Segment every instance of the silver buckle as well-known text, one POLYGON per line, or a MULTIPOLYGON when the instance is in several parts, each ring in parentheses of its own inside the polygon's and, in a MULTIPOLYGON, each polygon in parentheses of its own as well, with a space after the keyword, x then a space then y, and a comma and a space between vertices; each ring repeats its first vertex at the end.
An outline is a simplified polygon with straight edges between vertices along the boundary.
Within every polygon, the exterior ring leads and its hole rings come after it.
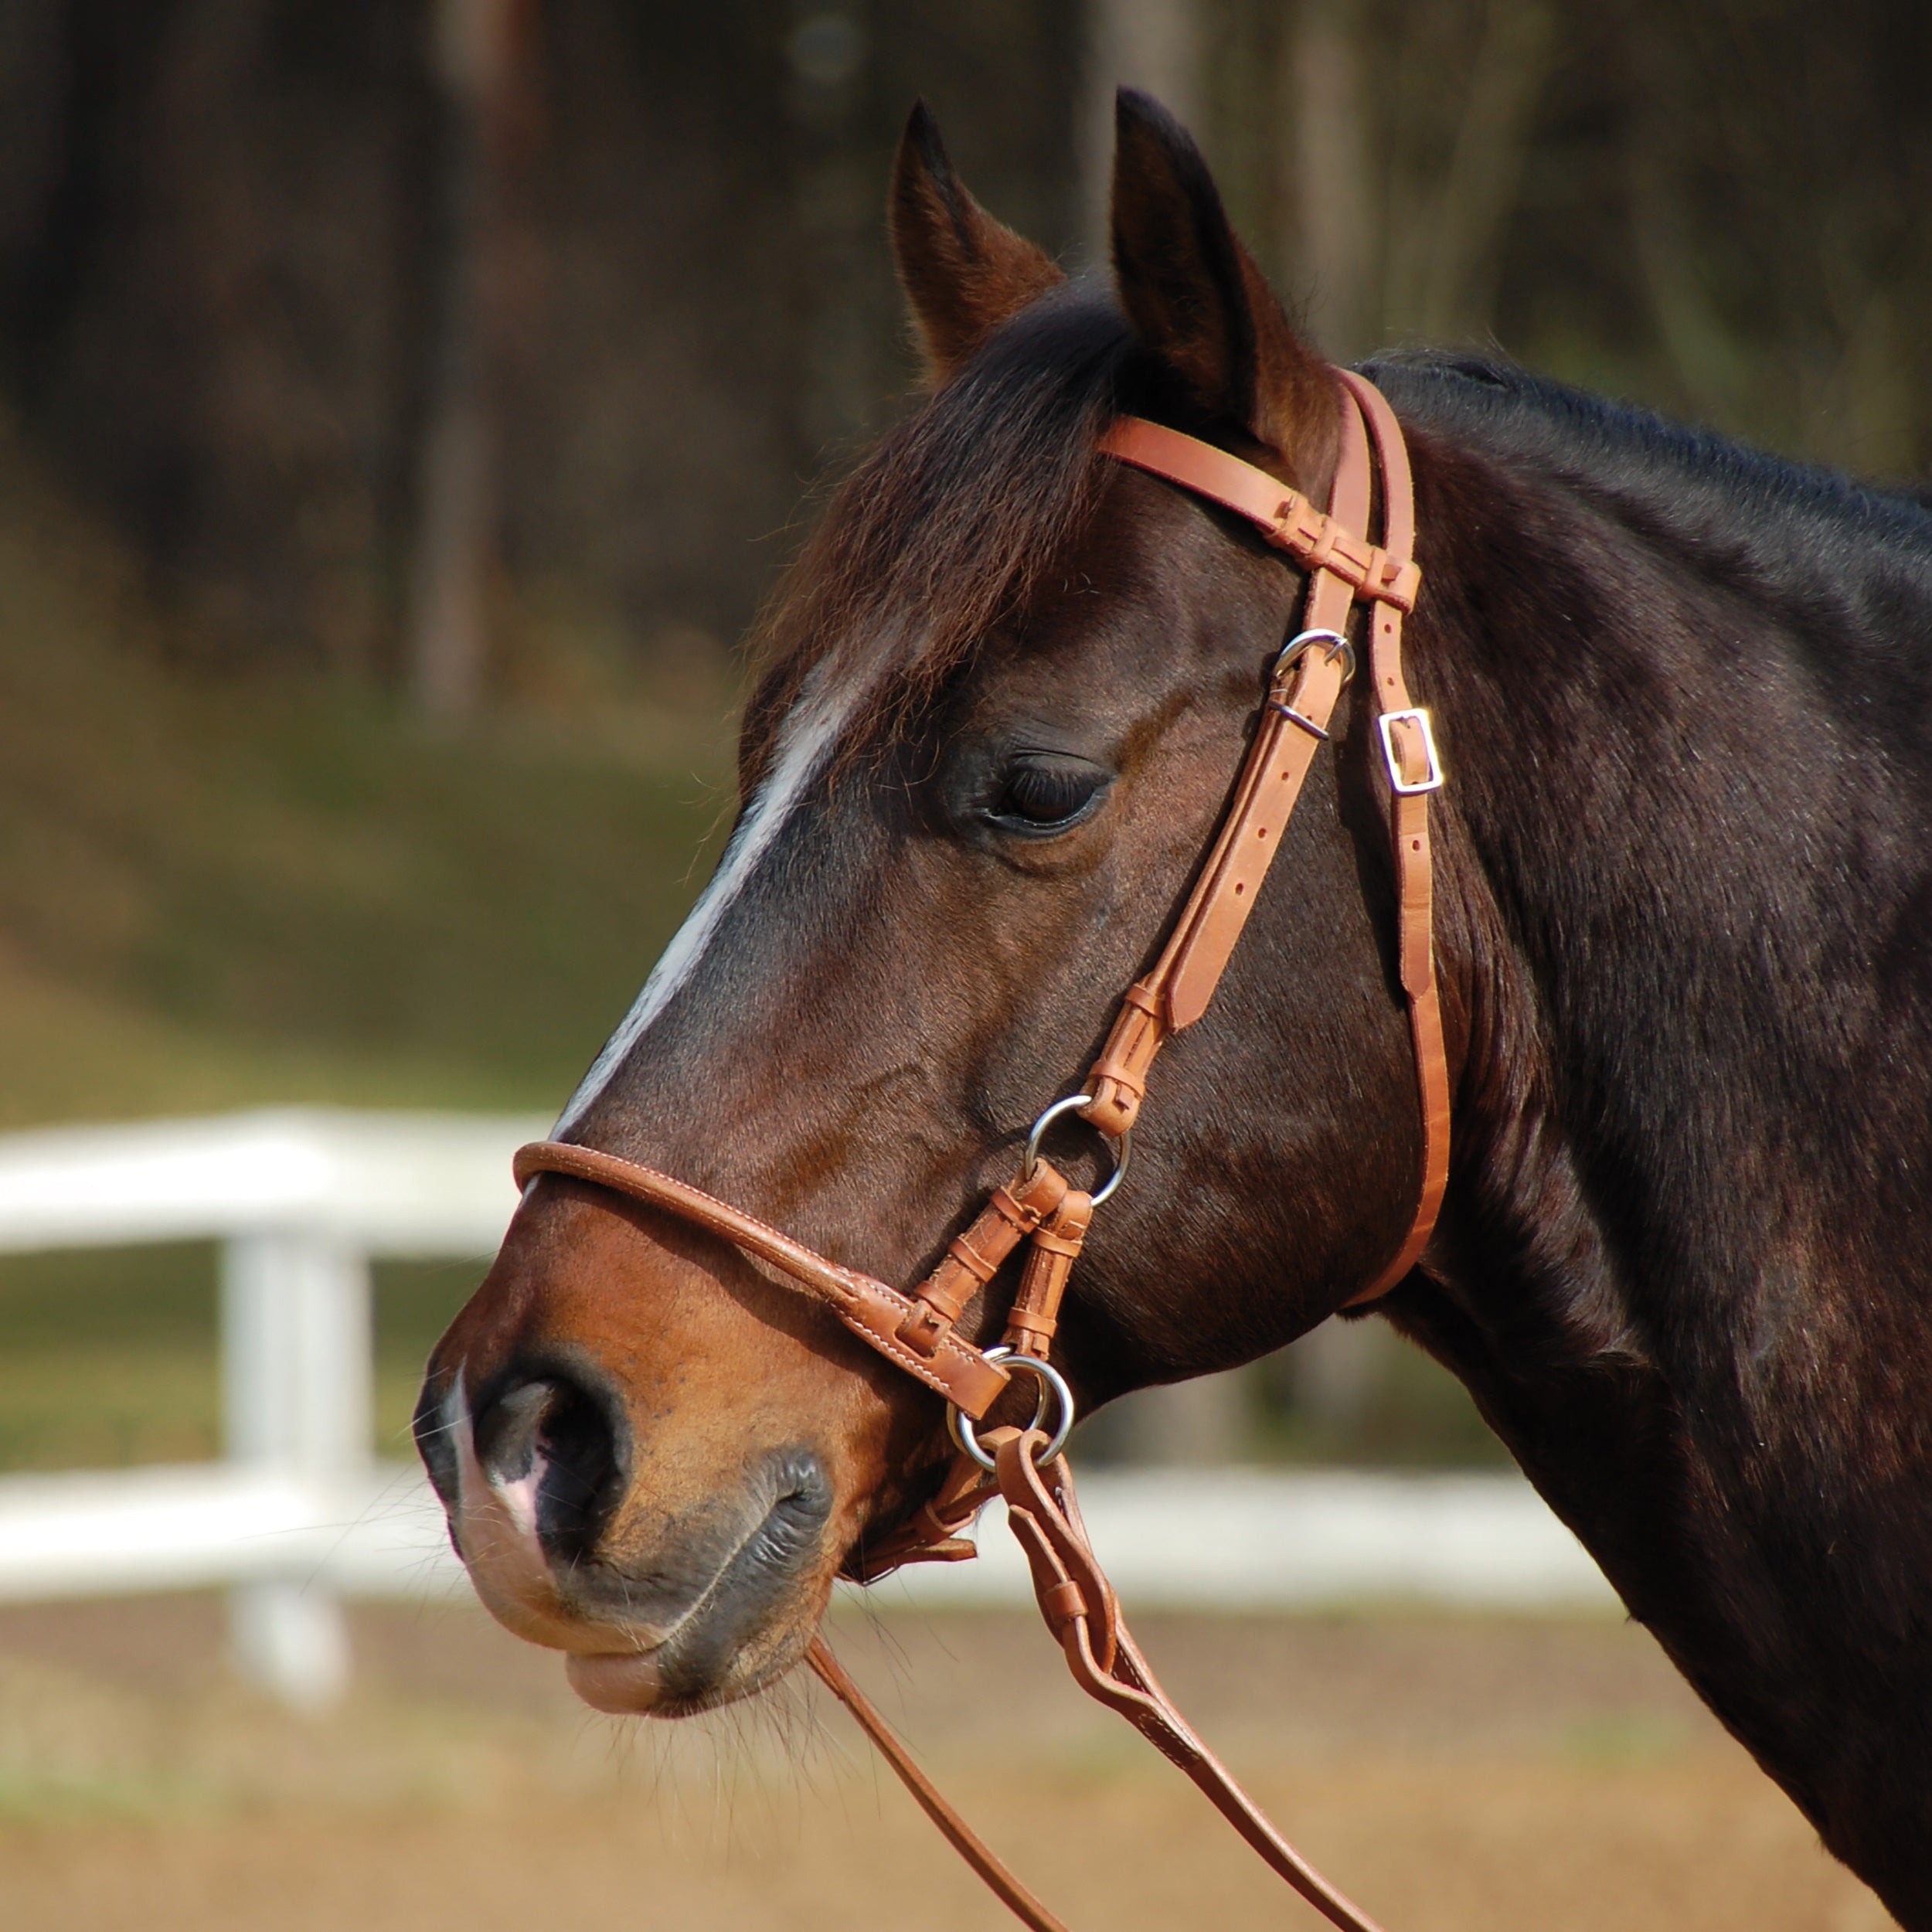
POLYGON ((1290 639, 1280 652, 1270 673, 1270 683, 1277 685, 1307 651, 1318 644, 1326 644, 1325 656, 1332 661, 1339 656, 1343 662, 1343 685, 1352 680, 1356 667, 1353 646, 1341 632, 1331 629, 1317 628, 1301 631, 1290 639))
POLYGON ((1389 783, 1395 794, 1406 796, 1430 793, 1440 789, 1445 781, 1433 736, 1429 713, 1426 708, 1415 707, 1380 714, 1377 719, 1389 783), (1420 730, 1426 755, 1427 770, 1422 780, 1410 783, 1403 778, 1392 736, 1392 726, 1400 723, 1412 724, 1420 730))

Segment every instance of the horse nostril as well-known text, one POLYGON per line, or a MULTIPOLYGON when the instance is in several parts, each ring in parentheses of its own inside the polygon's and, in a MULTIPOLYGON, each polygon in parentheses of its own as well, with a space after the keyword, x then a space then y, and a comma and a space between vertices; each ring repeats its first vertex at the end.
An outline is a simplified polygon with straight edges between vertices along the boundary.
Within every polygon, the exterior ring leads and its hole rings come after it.
POLYGON ((553 1560, 578 1561, 590 1553, 623 1492, 626 1481, 621 1419, 607 1399, 573 1377, 550 1373, 526 1379, 513 1378, 494 1393, 475 1419, 475 1444, 478 1461, 492 1483, 505 1487, 535 1479, 535 1523, 539 1541, 553 1560))

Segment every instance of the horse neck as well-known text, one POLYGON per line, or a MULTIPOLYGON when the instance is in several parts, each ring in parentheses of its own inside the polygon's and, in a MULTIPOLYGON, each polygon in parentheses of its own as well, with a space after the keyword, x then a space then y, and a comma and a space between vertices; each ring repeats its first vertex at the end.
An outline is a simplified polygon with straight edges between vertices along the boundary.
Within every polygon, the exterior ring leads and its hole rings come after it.
MULTIPOLYGON (((1437 707, 1452 775, 1441 948, 1468 1031, 1440 1289, 1400 1303, 1396 1318, 1459 1371, 1532 1475, 1713 1704, 1838 1844, 1845 1793, 1821 1786, 1788 1707, 1763 1703, 1763 1687, 1802 1672, 1857 1694, 1853 1657, 1904 1645, 1932 1577, 1923 1389, 1932 1384, 1932 1264, 1910 1226, 1928 1189, 1927 928, 1926 787, 1861 725, 1859 693, 1822 694, 1803 599, 1694 574, 1669 543, 1645 539, 1577 492, 1427 447, 1419 466, 1423 528, 1440 532, 1418 680, 1437 707)), ((1914 1690, 1932 1690, 1932 1667, 1913 1651, 1914 1690)), ((1858 587, 1821 586, 1814 611, 1858 587)))

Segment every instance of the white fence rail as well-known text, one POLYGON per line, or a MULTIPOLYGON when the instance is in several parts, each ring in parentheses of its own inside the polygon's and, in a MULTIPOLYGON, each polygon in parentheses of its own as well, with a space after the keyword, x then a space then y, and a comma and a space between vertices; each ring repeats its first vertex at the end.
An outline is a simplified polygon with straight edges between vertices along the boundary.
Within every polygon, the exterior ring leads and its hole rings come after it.
POLYGON ((429 1495, 414 1471, 372 1461, 370 1260, 383 1257, 488 1257, 516 1205, 509 1158, 516 1145, 547 1129, 546 1120, 298 1110, 194 1121, 56 1130, 0 1139, 0 1250, 214 1239, 222 1243, 220 1333, 225 1461, 213 1465, 0 1481, 0 1599, 215 1584, 233 1585, 233 1640, 244 1671, 294 1702, 326 1702, 345 1683, 349 1657, 338 1600, 344 1590, 413 1588, 452 1565, 429 1495))
MULTIPOLYGON (((232 1589, 236 1658, 247 1674, 293 1702, 320 1703, 340 1692, 350 1668, 342 1597, 420 1594, 461 1586, 434 1498, 415 1468, 372 1459, 369 1260, 376 1257, 488 1257, 515 1206, 510 1153, 548 1127, 543 1119, 301 1111, 0 1137, 0 1251, 212 1238, 223 1243, 221 1322, 225 1460, 189 1466, 0 1478, 0 1601, 216 1586, 232 1589)), ((1116 1580, 1131 1600, 1150 1604, 1300 1607, 1392 1598, 1475 1607, 1614 1608, 1609 1589, 1581 1548, 1517 1477, 1163 1470, 1094 1473, 1082 1481, 1084 1512, 1116 1580)), ((1026 1570, 1010 1540, 989 1521, 978 1563, 917 1569, 882 1588, 890 1601, 964 1606, 1023 1600, 1026 1570)))

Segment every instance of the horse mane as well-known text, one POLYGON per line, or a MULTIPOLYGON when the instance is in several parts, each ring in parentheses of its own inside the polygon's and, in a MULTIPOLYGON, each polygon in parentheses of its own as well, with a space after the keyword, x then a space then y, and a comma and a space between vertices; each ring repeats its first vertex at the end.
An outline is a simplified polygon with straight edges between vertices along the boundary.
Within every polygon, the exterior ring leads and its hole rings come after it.
POLYGON ((1115 413, 1137 345, 1124 316, 1100 287, 1077 284, 1053 291, 1002 326, 951 380, 885 435, 835 492, 758 628, 754 685, 740 747, 741 792, 748 796, 768 766, 778 725, 806 683, 865 692, 865 710, 848 723, 848 741, 934 691, 989 630, 1021 609, 1046 570, 1086 523, 1103 476, 1095 442, 1115 413))
POLYGON ((1860 560, 1932 572, 1932 484, 1883 488, 1833 469, 1781 457, 1706 429, 1694 428, 1528 372, 1505 360, 1453 352, 1408 351, 1379 355, 1362 366, 1410 420, 1511 464, 1543 471, 1600 498, 1612 497, 1654 535, 1702 542, 1719 526, 1762 589, 1795 590, 1860 560))

